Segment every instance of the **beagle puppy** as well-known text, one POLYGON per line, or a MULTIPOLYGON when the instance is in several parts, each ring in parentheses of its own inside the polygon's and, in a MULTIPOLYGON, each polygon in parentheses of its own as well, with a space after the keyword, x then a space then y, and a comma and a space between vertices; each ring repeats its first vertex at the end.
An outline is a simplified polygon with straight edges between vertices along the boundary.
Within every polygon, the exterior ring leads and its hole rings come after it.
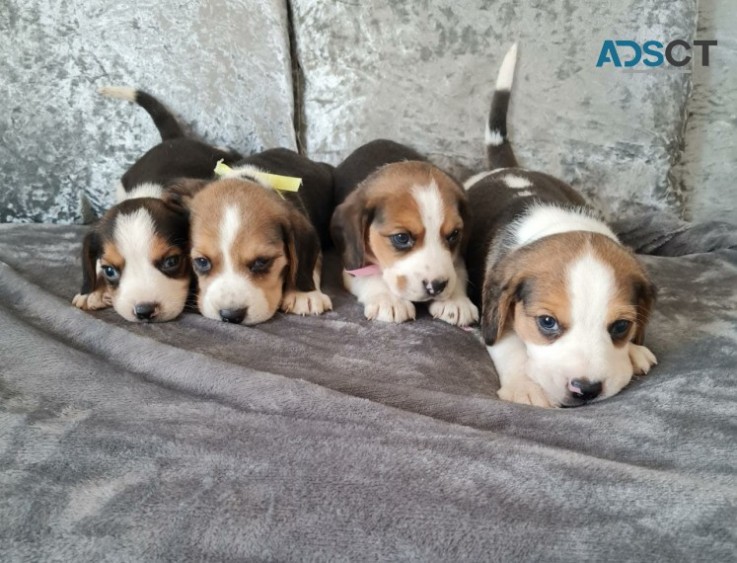
POLYGON ((120 316, 129 321, 162 322, 176 318, 183 311, 189 293, 191 274, 188 257, 189 243, 189 225, 186 211, 156 198, 144 197, 124 201, 111 208, 84 238, 82 253, 83 280, 80 292, 73 298, 73 305, 84 310, 95 310, 112 306, 120 316))
POLYGON ((564 182, 548 175, 519 168, 507 138, 506 117, 516 61, 516 45, 506 54, 499 73, 486 132, 487 153, 490 170, 470 178, 465 184, 470 205, 474 212, 467 257, 471 294, 482 310, 481 330, 500 380, 499 398, 513 402, 548 407, 571 407, 610 397, 626 386, 635 374, 646 374, 657 359, 643 344, 645 329, 655 298, 655 289, 645 270, 630 250, 622 246, 611 229, 586 207, 583 198, 564 182))
POLYGON ((117 190, 118 204, 109 210, 84 238, 82 253, 83 281, 81 291, 73 298, 73 304, 84 311, 112 307, 128 321, 160 322, 172 320, 183 311, 188 297, 192 275, 188 257, 189 247, 188 212, 181 206, 161 200, 167 183, 183 176, 194 178, 210 178, 217 161, 235 162, 240 158, 237 153, 212 147, 186 136, 173 114, 154 97, 144 92, 124 87, 107 87, 99 91, 105 96, 129 100, 143 107, 152 118, 163 141, 143 155, 123 176, 117 190))
POLYGON ((328 226, 333 200, 332 166, 316 163, 288 149, 278 148, 244 158, 225 175, 214 181, 184 180, 172 186, 171 196, 182 198, 190 210, 191 223, 192 265, 198 280, 197 304, 201 313, 206 317, 231 323, 256 324, 270 319, 278 310, 299 315, 318 315, 333 308, 330 298, 320 291, 321 247, 328 241, 328 226), (302 182, 298 192, 277 192, 262 173, 301 178, 302 182))
POLYGON ((454 325, 465 326, 478 320, 478 309, 466 295, 467 277, 462 255, 468 219, 468 208, 462 187, 448 175, 433 165, 412 149, 388 140, 376 140, 357 149, 335 169, 336 209, 331 222, 332 238, 343 259, 345 287, 364 305, 365 318, 398 323, 416 318, 415 302, 427 302, 433 316, 454 325))

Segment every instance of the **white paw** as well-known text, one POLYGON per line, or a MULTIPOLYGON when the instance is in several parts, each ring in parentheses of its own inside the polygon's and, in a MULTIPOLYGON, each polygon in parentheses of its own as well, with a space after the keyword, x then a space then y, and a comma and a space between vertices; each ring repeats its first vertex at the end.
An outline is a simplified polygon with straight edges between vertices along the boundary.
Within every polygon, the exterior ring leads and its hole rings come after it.
POLYGON ((365 306, 364 311, 365 317, 370 320, 399 323, 409 320, 415 319, 416 314, 414 304, 410 301, 399 298, 389 293, 382 293, 364 302, 365 306))
POLYGON ((657 360, 655 356, 647 347, 631 343, 630 342, 628 353, 635 375, 640 375, 647 374, 650 370, 652 366, 657 364, 657 360))
POLYGON ((478 309, 467 296, 448 300, 431 302, 429 306, 429 311, 433 317, 444 321, 451 324, 463 327, 478 321, 479 317, 478 309))
POLYGON ((503 400, 521 404, 531 405, 541 407, 553 407, 541 387, 529 379, 524 377, 506 385, 499 389, 498 394, 499 398, 503 400))
POLYGON ((83 310, 94 310, 103 309, 112 306, 112 298, 105 290, 98 290, 89 294, 78 294, 73 298, 72 303, 74 306, 83 310))
POLYGON ((326 311, 332 310, 332 303, 330 297, 318 290, 314 290, 309 292, 289 291, 285 292, 281 304, 281 310, 288 313, 305 316, 308 315, 319 315, 326 311))

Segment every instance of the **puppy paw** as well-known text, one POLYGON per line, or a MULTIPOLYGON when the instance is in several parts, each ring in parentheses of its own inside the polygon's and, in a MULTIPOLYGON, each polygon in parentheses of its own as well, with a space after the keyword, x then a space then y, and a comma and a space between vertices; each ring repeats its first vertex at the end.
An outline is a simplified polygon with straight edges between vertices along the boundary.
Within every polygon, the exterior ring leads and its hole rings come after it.
POLYGON ((630 360, 633 368, 633 373, 636 375, 643 375, 648 373, 653 365, 657 365, 657 360, 655 356, 647 347, 631 343, 630 342, 628 351, 630 360))
POLYGON ((498 394, 499 398, 506 401, 523 404, 549 408, 553 406, 547 398, 540 386, 525 377, 521 379, 508 384, 499 389, 498 394))
POLYGON ((97 310, 107 308, 112 306, 112 297, 105 291, 98 291, 100 290, 87 294, 78 294, 73 298, 72 303, 74 306, 83 310, 97 310))
POLYGON ((400 323, 409 320, 414 320, 416 315, 415 306, 411 301, 405 300, 388 293, 384 293, 364 302, 365 307, 364 310, 365 317, 370 320, 377 320, 387 322, 400 323))
POLYGON ((292 291, 285 292, 280 307, 283 312, 304 316, 311 315, 319 315, 326 311, 332 310, 332 303, 330 297, 318 290, 308 292, 292 291))
POLYGON ((450 324, 464 327, 478 321, 479 317, 478 309, 467 296, 462 297, 448 300, 438 301, 432 301, 429 306, 429 311, 433 317, 444 321, 450 324))

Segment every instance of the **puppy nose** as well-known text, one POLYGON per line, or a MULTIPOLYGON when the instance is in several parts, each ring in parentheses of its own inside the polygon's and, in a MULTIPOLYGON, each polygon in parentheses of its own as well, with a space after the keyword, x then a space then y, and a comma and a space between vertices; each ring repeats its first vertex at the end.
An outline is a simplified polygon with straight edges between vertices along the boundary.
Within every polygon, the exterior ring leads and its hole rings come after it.
POLYGON ((423 282, 427 293, 432 296, 440 295, 447 286, 448 280, 444 280, 436 279, 429 282, 425 281, 423 282))
POLYGON ((222 321, 229 323, 233 323, 238 324, 242 322, 245 318, 247 309, 243 308, 241 309, 220 309, 219 312, 222 321))
POLYGON ((134 306, 134 313, 136 317, 140 320, 151 320, 155 316, 158 305, 157 303, 139 303, 134 306))
POLYGON ((590 382, 588 379, 583 378, 579 379, 572 379, 568 385, 568 389, 571 393, 573 397, 585 401, 590 401, 597 397, 601 393, 603 386, 601 382, 590 382))

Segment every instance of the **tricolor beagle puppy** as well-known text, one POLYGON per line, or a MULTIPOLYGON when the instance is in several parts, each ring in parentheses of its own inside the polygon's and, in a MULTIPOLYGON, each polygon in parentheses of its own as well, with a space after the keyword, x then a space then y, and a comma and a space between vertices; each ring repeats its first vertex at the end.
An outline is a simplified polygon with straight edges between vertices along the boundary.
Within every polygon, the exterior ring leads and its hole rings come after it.
POLYGON ((643 344, 645 327, 655 299, 655 289, 643 267, 629 250, 622 246, 611 229, 586 207, 584 200, 570 186, 548 175, 519 168, 507 138, 506 117, 516 60, 516 44, 504 58, 496 85, 485 139, 490 171, 476 175, 466 182, 469 203, 474 212, 467 257, 472 296, 482 307, 482 333, 500 379, 500 399, 541 406, 576 406, 613 396, 628 384, 634 374, 646 374, 657 359, 643 344))
POLYGON ((73 298, 73 305, 85 310, 99 309, 113 306, 121 316, 130 321, 162 322, 178 317, 186 304, 192 275, 188 257, 189 241, 188 215, 184 207, 161 200, 165 184, 179 177, 210 178, 217 161, 233 162, 241 158, 236 153, 211 147, 199 141, 186 137, 175 117, 158 100, 146 93, 129 88, 110 87, 100 90, 103 95, 136 102, 150 114, 163 140, 143 156, 123 175, 117 191, 119 203, 109 210, 85 237, 82 250, 83 280, 81 292, 73 298))
POLYGON ((300 315, 317 315, 332 309, 331 299, 320 291, 321 247, 328 239, 328 224, 333 205, 333 187, 332 166, 316 163, 288 149, 272 149, 243 159, 221 178, 210 182, 186 180, 173 187, 173 195, 183 198, 191 213, 191 256, 199 287, 197 300, 200 312, 206 317, 227 322, 252 325, 266 321, 279 310, 300 315), (302 182, 298 192, 277 192, 263 173, 300 178, 302 182))
POLYGON ((386 140, 376 140, 361 147, 348 156, 335 170, 336 200, 338 204, 331 223, 332 237, 343 259, 345 286, 363 303, 365 318, 397 323, 415 318, 415 302, 429 302, 429 311, 435 317, 455 325, 464 326, 478 320, 478 310, 466 295, 467 278, 462 253, 468 220, 466 199, 462 187, 452 178, 408 147, 386 140))

